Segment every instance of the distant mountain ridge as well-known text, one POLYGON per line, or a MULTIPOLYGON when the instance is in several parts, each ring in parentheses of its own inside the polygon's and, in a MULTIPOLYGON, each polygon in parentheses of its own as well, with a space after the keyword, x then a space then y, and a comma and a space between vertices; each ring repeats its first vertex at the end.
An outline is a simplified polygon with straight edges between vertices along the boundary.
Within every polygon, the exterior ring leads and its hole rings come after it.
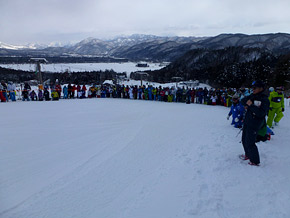
POLYGON ((51 47, 42 48, 21 46, 15 47, 8 45, 4 43, 0 43, 0 56, 73 56, 103 56, 119 58, 124 58, 133 61, 147 60, 148 61, 173 61, 185 54, 187 52, 194 49, 205 49, 216 50, 231 47, 258 48, 275 53, 286 53, 290 52, 290 34, 284 33, 274 33, 272 34, 249 35, 243 34, 223 34, 212 37, 165 37, 150 35, 141 35, 121 36, 108 40, 102 40, 94 38, 87 38, 75 44, 66 46, 57 46, 57 44, 51 47))

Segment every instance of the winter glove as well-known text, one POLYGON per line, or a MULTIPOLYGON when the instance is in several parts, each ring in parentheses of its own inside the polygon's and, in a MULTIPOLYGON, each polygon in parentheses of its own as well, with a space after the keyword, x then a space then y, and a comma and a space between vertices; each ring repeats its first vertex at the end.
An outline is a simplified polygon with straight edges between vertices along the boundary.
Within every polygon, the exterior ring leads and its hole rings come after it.
POLYGON ((284 112, 284 108, 282 108, 282 112, 284 112))
POLYGON ((229 114, 227 117, 227 120, 229 120, 230 116, 229 114))
POLYGON ((235 120, 235 122, 239 122, 239 118, 235 118, 234 122, 235 120))

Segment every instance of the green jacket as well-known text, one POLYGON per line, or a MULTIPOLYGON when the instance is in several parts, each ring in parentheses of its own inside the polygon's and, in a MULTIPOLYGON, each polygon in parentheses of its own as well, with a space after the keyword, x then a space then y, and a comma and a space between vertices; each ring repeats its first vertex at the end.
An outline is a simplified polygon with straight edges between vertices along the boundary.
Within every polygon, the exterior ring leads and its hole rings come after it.
POLYGON ((270 105, 271 108, 284 108, 284 95, 282 93, 280 94, 275 91, 271 92, 269 97, 270 105))

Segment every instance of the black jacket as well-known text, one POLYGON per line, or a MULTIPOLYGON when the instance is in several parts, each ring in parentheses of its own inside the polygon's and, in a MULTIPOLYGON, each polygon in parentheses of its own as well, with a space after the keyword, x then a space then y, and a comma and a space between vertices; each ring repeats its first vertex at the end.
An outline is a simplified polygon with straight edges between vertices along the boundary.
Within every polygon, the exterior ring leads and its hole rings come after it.
POLYGON ((249 106, 245 115, 244 124, 245 126, 254 130, 257 131, 261 128, 265 121, 265 117, 268 113, 269 109, 269 102, 268 95, 264 92, 257 93, 256 95, 252 94, 242 99, 241 102, 243 106, 247 106, 247 104, 246 104, 248 100, 250 100, 254 103, 250 106, 249 106))

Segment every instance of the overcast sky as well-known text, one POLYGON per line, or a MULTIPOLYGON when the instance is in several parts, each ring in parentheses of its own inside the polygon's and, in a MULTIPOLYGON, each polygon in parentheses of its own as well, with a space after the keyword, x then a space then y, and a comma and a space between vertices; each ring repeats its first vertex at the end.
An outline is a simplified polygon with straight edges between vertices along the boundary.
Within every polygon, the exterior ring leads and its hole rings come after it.
POLYGON ((257 34, 282 32, 290 33, 290 0, 0 0, 0 42, 15 44, 35 43, 64 42, 76 42, 89 37, 104 39, 120 35, 143 34, 152 34, 162 36, 214 36, 223 33, 234 33, 257 34))

